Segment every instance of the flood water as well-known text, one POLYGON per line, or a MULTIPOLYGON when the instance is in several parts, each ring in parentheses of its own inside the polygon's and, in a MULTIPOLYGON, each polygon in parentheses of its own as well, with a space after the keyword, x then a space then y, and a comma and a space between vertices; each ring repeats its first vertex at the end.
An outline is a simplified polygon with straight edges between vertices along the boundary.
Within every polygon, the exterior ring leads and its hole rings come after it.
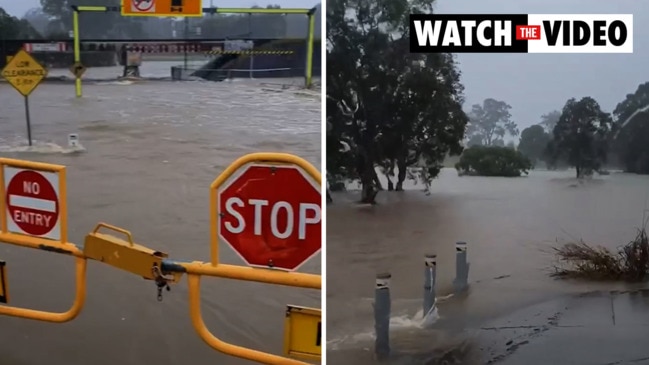
MULTIPOLYGON (((136 242, 168 253, 175 260, 209 260, 209 184, 235 159, 249 152, 290 152, 305 158, 316 166, 320 167, 320 96, 299 94, 290 89, 272 93, 253 80, 236 80, 232 83, 147 81, 135 82, 93 82, 84 84, 84 98, 75 99, 73 84, 42 84, 30 97, 32 128, 35 147, 27 149, 23 100, 7 83, 0 83, 0 156, 62 164, 68 167, 68 224, 70 241, 82 245, 84 237, 100 221, 130 229, 136 242), (85 151, 73 153, 67 146, 68 133, 78 133, 85 151)), ((3 363, 15 365, 60 364, 70 365, 103 364, 171 364, 194 363, 245 364, 250 363, 217 353, 201 341, 190 322, 185 279, 164 294, 164 302, 157 302, 155 283, 95 262, 90 262, 88 269, 88 293, 85 308, 78 318, 67 324, 52 324, 0 316, 0 357, 3 363)), ((319 307, 321 293, 314 291, 212 278, 202 280, 202 309, 207 325, 216 336, 228 342, 278 354, 282 352, 285 305, 290 304, 319 307)), ((73 260, 69 257, 0 244, 0 257, 7 262, 12 305, 52 311, 65 311, 72 303, 74 291, 73 260)), ((224 263, 243 264, 228 247, 222 247, 220 259, 224 263)), ((303 272, 320 273, 319 255, 303 266, 303 272)), ((163 63, 156 72, 169 74, 168 66, 163 63)), ((97 70, 114 76, 110 70, 97 70)))
POLYGON ((373 364, 373 303, 375 274, 391 272, 392 313, 391 340, 393 352, 412 355, 391 363, 419 364, 424 362, 413 360, 421 355, 454 350, 462 340, 460 333, 511 312, 564 294, 618 288, 624 285, 560 281, 549 277, 555 261, 550 249, 558 243, 582 239, 588 243, 615 248, 632 240, 642 224, 643 212, 649 205, 649 177, 616 173, 579 183, 574 178, 574 171, 532 171, 527 178, 458 177, 454 169, 444 169, 427 196, 416 185, 404 192, 381 192, 378 197, 379 205, 372 207, 356 205, 360 193, 355 191, 333 194, 334 203, 327 207, 327 311, 328 361, 339 364, 373 364), (439 317, 432 330, 421 329, 424 257, 428 253, 437 253, 439 317), (455 241, 467 241, 470 268, 468 293, 449 297, 455 272, 455 241))

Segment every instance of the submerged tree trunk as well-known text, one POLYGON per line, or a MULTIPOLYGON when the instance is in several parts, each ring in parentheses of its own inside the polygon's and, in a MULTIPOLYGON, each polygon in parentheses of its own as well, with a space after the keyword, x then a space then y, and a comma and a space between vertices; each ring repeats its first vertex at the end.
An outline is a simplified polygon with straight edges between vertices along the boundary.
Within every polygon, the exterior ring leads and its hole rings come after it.
POLYGON ((374 178, 374 174, 370 171, 365 171, 363 175, 362 182, 362 192, 361 203, 368 204, 374 204, 376 203, 375 199, 378 192, 375 185, 374 178))
POLYGON ((406 173, 407 169, 406 162, 406 157, 402 155, 398 158, 397 163, 397 167, 399 171, 398 174, 398 179, 396 187, 396 191, 403 191, 403 184, 406 178, 406 173))
POLYGON ((381 182, 379 178, 377 173, 376 172, 376 168, 373 168, 373 170, 374 178, 373 176, 374 183, 376 187, 379 191, 384 190, 381 182))
POLYGON ((360 167, 360 173, 362 189, 361 203, 368 204, 375 204, 375 198, 378 193, 375 183, 377 177, 373 160, 366 151, 363 155, 360 167))

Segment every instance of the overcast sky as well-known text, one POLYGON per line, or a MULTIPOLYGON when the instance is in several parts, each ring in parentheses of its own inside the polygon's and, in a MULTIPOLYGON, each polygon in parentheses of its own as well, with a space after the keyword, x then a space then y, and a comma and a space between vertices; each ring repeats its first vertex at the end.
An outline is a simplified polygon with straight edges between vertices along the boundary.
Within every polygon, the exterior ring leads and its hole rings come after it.
MULTIPOLYGON (((242 0, 212 0, 214 6, 225 7, 249 7, 257 5, 260 6, 265 6, 269 4, 277 4, 285 8, 310 8, 318 4, 320 1, 304 0, 272 0, 264 1, 242 0)), ((21 16, 25 14, 25 12, 34 7, 40 7, 40 0, 0 0, 0 7, 4 8, 9 13, 15 16, 21 16)), ((203 7, 210 7, 210 0, 203 0, 203 7)))
POLYGON ((610 112, 627 94, 635 91, 638 84, 649 81, 649 1, 637 0, 623 0, 607 1, 585 0, 438 0, 436 13, 513 13, 522 14, 565 13, 630 13, 634 15, 634 54, 458 54, 457 58, 460 63, 467 102, 467 107, 486 98, 491 97, 508 102, 512 107, 512 113, 521 128, 538 122, 540 116, 554 109, 560 109, 568 98, 590 96, 596 99, 605 111, 610 112))

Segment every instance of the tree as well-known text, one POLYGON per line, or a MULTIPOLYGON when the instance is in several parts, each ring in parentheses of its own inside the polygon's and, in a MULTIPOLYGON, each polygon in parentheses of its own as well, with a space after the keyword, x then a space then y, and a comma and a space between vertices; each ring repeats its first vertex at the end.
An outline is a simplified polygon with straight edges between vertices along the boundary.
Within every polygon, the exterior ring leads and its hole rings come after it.
POLYGON ((569 99, 563 108, 561 117, 553 129, 555 160, 563 156, 570 165, 576 168, 576 176, 579 178, 590 175, 601 167, 602 163, 606 161, 608 148, 608 139, 612 124, 611 115, 602 111, 598 103, 592 97, 585 97, 578 101, 573 98, 569 99))
POLYGON ((540 125, 544 127, 547 132, 548 133, 552 133, 553 130, 561 115, 561 112, 555 110, 541 116, 541 120, 540 125))
POLYGON ((463 100, 463 90, 452 55, 440 53, 421 55, 409 53, 409 13, 432 13, 432 1, 418 1, 396 0, 383 2, 360 0, 333 0, 327 4, 327 121, 332 126, 327 141, 327 169, 351 180, 359 180, 362 186, 361 202, 372 203, 381 186, 378 182, 377 167, 381 167, 390 180, 398 170, 396 190, 401 190, 404 180, 409 177, 420 180, 427 186, 438 173, 447 154, 460 154, 460 145, 467 118, 461 107, 463 100), (346 153, 339 146, 344 142, 349 148, 346 153), (415 174, 409 174, 410 167, 418 167, 415 174))
POLYGON ((42 8, 32 8, 26 12, 23 18, 41 35, 48 35, 48 27, 50 22, 50 18, 42 12, 42 8))
POLYGON ((517 136, 519 132, 516 123, 512 121, 510 112, 511 106, 504 102, 489 98, 484 100, 482 105, 478 104, 473 105, 469 115, 470 121, 468 125, 466 133, 468 140, 474 144, 478 144, 488 146, 504 143, 503 139, 506 135, 517 136))
POLYGON ((509 147, 476 145, 469 148, 463 152, 459 162, 455 166, 458 171, 461 175, 495 176, 508 177, 517 177, 523 174, 528 174, 528 170, 532 168, 532 163, 528 158, 518 151, 509 147))
POLYGON ((634 173, 649 174, 649 81, 639 85, 635 93, 627 95, 624 101, 620 102, 616 107, 613 113, 617 121, 615 127, 614 150, 619 157, 626 171, 634 173))
POLYGON ((545 150, 551 138, 549 133, 546 133, 542 125, 536 124, 527 128, 522 131, 518 149, 521 153, 531 160, 534 161, 542 160, 544 156, 545 150))

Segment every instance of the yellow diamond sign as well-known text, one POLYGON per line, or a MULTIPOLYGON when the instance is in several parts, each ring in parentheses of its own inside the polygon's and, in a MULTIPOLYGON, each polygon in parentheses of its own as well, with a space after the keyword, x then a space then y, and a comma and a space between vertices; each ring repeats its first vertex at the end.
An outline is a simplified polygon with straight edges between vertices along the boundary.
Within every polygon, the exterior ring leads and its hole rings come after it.
POLYGON ((30 95, 33 91, 47 75, 47 70, 34 59, 30 54, 23 50, 20 50, 7 64, 2 71, 2 77, 6 79, 18 92, 24 96, 30 95))

